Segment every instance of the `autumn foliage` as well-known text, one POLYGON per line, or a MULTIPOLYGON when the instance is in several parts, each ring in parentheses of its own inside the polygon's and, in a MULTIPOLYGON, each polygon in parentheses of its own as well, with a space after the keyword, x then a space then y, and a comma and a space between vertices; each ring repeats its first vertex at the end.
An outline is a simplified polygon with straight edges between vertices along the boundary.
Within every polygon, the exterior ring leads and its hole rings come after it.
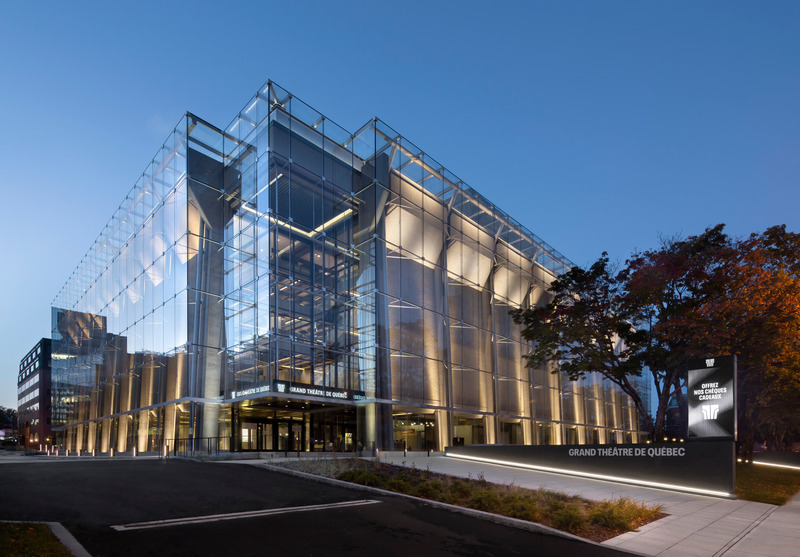
POLYGON ((667 404, 671 397, 682 398, 687 360, 698 356, 732 354, 738 355, 739 439, 745 452, 751 450, 754 440, 766 442, 769 447, 784 451, 800 432, 800 234, 787 232, 784 226, 776 226, 741 240, 724 234, 724 225, 717 225, 701 234, 684 239, 664 239, 658 249, 635 253, 617 273, 610 270, 606 253, 587 270, 575 267, 550 284, 550 303, 513 312, 514 319, 523 326, 523 336, 534 343, 528 365, 541 366, 555 361, 573 380, 596 370, 615 382, 634 399, 642 420, 659 439, 664 427, 667 404), (652 377, 658 402, 654 417, 649 414, 646 402, 639 399, 635 378, 644 373, 652 377))

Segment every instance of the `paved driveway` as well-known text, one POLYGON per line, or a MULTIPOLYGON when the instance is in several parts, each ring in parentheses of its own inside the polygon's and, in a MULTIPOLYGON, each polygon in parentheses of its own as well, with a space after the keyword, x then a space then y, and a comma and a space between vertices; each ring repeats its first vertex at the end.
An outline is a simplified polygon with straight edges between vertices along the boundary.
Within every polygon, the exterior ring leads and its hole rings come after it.
POLYGON ((6 480, 0 508, 0 520, 60 521, 92 555, 316 555, 359 554, 414 557, 432 555, 627 555, 615 549, 521 530, 435 508, 416 501, 394 496, 380 496, 315 482, 250 466, 234 466, 178 460, 138 459, 38 458, 0 465, 0 474, 6 480), (116 530, 112 526, 130 526, 137 523, 277 509, 285 512, 186 524, 165 523, 146 528, 116 530))

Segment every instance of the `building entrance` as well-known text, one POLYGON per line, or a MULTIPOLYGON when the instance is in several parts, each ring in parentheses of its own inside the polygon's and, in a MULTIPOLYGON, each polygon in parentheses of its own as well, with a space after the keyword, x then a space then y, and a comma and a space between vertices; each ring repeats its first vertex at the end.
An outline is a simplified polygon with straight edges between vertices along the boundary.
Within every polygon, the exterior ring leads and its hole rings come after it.
POLYGON ((352 407, 317 405, 306 403, 297 403, 294 409, 284 404, 282 410, 268 405, 267 401, 263 399, 233 408, 232 445, 236 451, 322 451, 351 452, 363 449, 363 440, 358 439, 356 412, 352 407))
POLYGON ((304 450, 305 440, 305 421, 301 415, 298 419, 267 419, 249 418, 253 421, 242 422, 240 430, 241 451, 295 451, 304 450))

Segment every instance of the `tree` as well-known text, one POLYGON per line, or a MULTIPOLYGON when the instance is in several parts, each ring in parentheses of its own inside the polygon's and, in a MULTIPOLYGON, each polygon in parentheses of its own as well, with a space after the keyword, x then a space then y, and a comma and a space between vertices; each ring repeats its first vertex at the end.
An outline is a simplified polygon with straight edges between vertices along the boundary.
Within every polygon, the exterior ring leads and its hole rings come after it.
POLYGON ((710 354, 738 354, 738 387, 739 439, 743 456, 749 458, 756 438, 772 447, 785 447, 790 436, 796 439, 800 428, 800 418, 797 411, 800 397, 800 234, 787 232, 784 226, 776 226, 744 239, 729 242, 729 252, 724 262, 716 266, 705 295, 691 320, 686 320, 682 330, 663 331, 665 335, 680 336, 691 339, 692 352, 710 354))
POLYGON ((17 410, 13 408, 7 408, 3 406, 0 406, 0 428, 11 428, 15 430, 17 429, 17 410))
POLYGON ((800 431, 800 422, 796 410, 800 392, 800 235, 785 231, 785 226, 776 226, 742 240, 732 239, 724 233, 724 225, 717 225, 694 237, 665 239, 658 249, 633 254, 619 274, 610 272, 606 253, 587 270, 575 267, 554 281, 549 288, 553 299, 543 307, 512 311, 514 320, 523 326, 523 337, 533 343, 532 351, 527 357, 528 365, 541 366, 553 361, 573 380, 593 371, 599 372, 632 397, 641 418, 656 439, 662 435, 668 403, 672 396, 682 400, 688 359, 703 355, 738 355, 739 417, 740 441, 747 452, 756 434, 776 446, 786 446, 788 436, 800 431), (657 402, 655 416, 651 419, 632 379, 641 376, 644 369, 652 376, 657 402))
POLYGON ((525 357, 528 367, 545 367, 558 362, 553 372, 563 371, 571 380, 577 380, 592 372, 598 372, 615 384, 631 397, 643 422, 651 425, 647 404, 642 398, 636 379, 642 372, 642 360, 647 341, 647 333, 633 326, 640 318, 622 298, 622 279, 610 269, 608 255, 604 253, 589 269, 574 267, 553 281, 548 290, 552 295, 550 302, 540 307, 512 310, 511 315, 515 322, 523 326, 521 336, 532 343, 532 351, 525 357))
POLYGON ((649 370, 653 380, 657 403, 654 421, 651 431, 655 438, 662 437, 668 403, 673 396, 677 398, 681 409, 687 407, 683 396, 687 363, 690 358, 709 353, 707 345, 699 341, 710 334, 717 336, 724 333, 710 331, 707 319, 699 310, 716 302, 724 285, 720 279, 722 269, 729 265, 734 255, 730 239, 723 231, 723 224, 705 230, 702 234, 684 239, 662 239, 660 249, 634 253, 618 277, 622 283, 621 303, 635 318, 636 327, 645 332, 647 340, 641 356, 641 363, 649 370))

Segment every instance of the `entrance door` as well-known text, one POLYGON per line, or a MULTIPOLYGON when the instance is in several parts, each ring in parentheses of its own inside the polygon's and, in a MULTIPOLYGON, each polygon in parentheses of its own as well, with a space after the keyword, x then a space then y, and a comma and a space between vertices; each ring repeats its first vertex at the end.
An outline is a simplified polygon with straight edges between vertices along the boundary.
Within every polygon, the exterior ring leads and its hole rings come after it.
POLYGON ((302 449, 302 442, 303 424, 299 422, 292 422, 290 428, 290 442, 291 450, 298 451, 302 449))
POLYGON ((289 422, 278 422, 278 451, 289 451, 289 422))
POLYGON ((258 430, 259 432, 261 424, 245 422, 246 423, 242 423, 241 436, 242 450, 257 450, 258 430))
POLYGON ((313 419, 305 412, 293 410, 278 410, 260 407, 239 408, 234 418, 237 428, 238 439, 235 444, 237 450, 248 451, 303 451, 308 449, 308 443, 306 437, 309 431, 309 424, 313 424, 313 419))
POLYGON ((259 423, 259 443, 258 450, 263 451, 274 451, 274 422, 259 423))
POLYGON ((303 426, 302 422, 296 421, 278 421, 278 451, 296 451, 301 450, 302 444, 302 438, 303 426))

